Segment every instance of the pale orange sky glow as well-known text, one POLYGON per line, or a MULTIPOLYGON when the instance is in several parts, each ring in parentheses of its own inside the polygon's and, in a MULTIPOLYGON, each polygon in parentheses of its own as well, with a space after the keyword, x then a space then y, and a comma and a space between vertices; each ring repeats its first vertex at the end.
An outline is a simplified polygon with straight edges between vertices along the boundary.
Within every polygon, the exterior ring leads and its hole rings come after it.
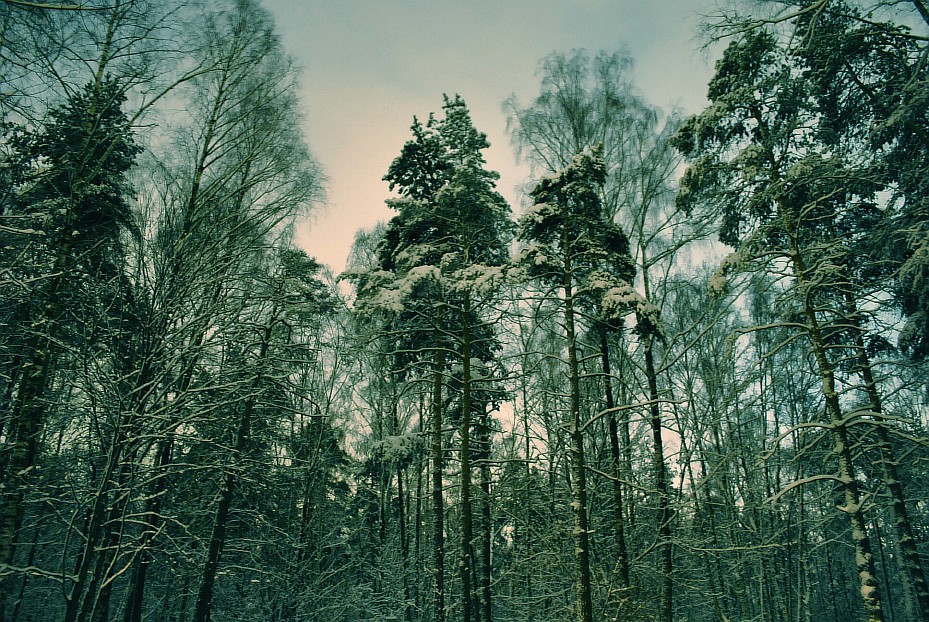
POLYGON ((381 178, 410 136, 409 127, 414 115, 423 118, 441 110, 443 93, 460 93, 468 103, 476 127, 488 135, 492 146, 485 154, 489 168, 502 174, 498 187, 518 215, 522 198, 518 188, 530 180, 529 168, 517 164, 506 130, 506 117, 500 106, 511 94, 527 105, 539 91, 538 63, 548 53, 584 48, 590 52, 627 50, 635 60, 634 81, 647 100, 665 110, 677 107, 690 114, 699 111, 705 103, 706 88, 717 50, 703 51, 699 34, 701 18, 717 9, 717 0, 390 0, 265 0, 265 5, 274 15, 285 49, 303 69, 301 95, 308 144, 328 177, 326 203, 298 227, 297 241, 306 251, 339 272, 343 269, 356 232, 393 216, 383 201, 391 195, 381 178))

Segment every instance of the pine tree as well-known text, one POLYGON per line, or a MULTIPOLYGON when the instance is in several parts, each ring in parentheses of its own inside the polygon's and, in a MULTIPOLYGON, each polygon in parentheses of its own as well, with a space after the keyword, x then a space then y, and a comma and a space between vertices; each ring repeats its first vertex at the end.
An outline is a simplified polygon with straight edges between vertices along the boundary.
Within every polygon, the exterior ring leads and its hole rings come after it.
POLYGON ((434 619, 445 620, 444 476, 443 411, 449 400, 442 396, 451 353, 461 365, 460 406, 462 552, 461 572, 463 620, 471 620, 473 599, 472 574, 474 567, 471 492, 470 436, 474 411, 472 361, 489 361, 495 348, 491 325, 481 317, 481 306, 492 297, 504 276, 502 267, 508 259, 506 242, 509 234, 509 207, 495 188, 496 173, 485 170, 482 150, 490 146, 485 135, 474 128, 467 106, 461 96, 445 97, 442 120, 431 115, 425 126, 415 119, 411 129, 413 138, 392 163, 385 178, 402 197, 388 202, 399 214, 389 223, 378 253, 381 272, 358 276, 362 294, 372 304, 395 311, 392 327, 402 335, 396 359, 399 365, 423 366, 423 353, 428 353, 432 386, 432 442, 434 581, 434 619))
POLYGON ((883 620, 882 602, 865 515, 863 496, 851 447, 853 418, 849 421, 841 403, 837 349, 830 338, 849 321, 840 294, 849 282, 847 263, 855 232, 839 233, 856 207, 867 210, 876 187, 872 180, 845 165, 840 153, 829 153, 816 141, 815 118, 809 88, 771 34, 762 30, 749 32, 727 48, 708 90, 712 106, 686 123, 677 138, 677 145, 692 163, 684 175, 677 201, 687 208, 717 209, 721 221, 720 240, 739 249, 726 266, 754 266, 780 276, 782 264, 788 266, 790 286, 801 306, 792 325, 806 336, 819 378, 825 413, 823 428, 831 433, 837 467, 835 479, 844 492, 845 504, 839 509, 847 515, 856 552, 862 600, 870 620, 883 620))
POLYGON ((576 614, 579 622, 591 622, 593 617, 589 513, 587 496, 584 433, 585 426, 581 418, 581 395, 578 341, 583 292, 602 290, 604 278, 611 280, 609 291, 629 286, 634 270, 627 239, 619 227, 604 217, 599 192, 605 173, 602 155, 597 149, 576 156, 567 168, 551 176, 542 178, 530 193, 534 204, 519 220, 518 239, 526 244, 516 260, 531 276, 559 291, 564 324, 567 359, 569 409, 565 421, 570 437, 570 454, 572 483, 576 573, 576 614))
MULTIPOLYGON (((13 183, 24 188, 13 209, 31 226, 27 231, 7 233, 17 245, 25 234, 36 247, 34 264, 22 268, 20 276, 36 282, 28 320, 23 323, 23 352, 10 414, 8 442, 4 448, 6 469, 4 474, 3 509, 0 519, 0 563, 12 564, 15 553, 14 542, 24 514, 23 498, 38 458, 40 437, 48 409, 48 393, 65 328, 62 321, 66 312, 80 318, 81 288, 113 278, 119 272, 120 242, 131 221, 125 178, 139 151, 132 138, 131 128, 121 108, 125 98, 120 83, 107 79, 87 85, 61 106, 51 111, 48 125, 38 131, 17 136, 18 152, 24 164, 15 168, 19 176, 13 183)), ((9 574, 0 578, 5 592, 9 574)))

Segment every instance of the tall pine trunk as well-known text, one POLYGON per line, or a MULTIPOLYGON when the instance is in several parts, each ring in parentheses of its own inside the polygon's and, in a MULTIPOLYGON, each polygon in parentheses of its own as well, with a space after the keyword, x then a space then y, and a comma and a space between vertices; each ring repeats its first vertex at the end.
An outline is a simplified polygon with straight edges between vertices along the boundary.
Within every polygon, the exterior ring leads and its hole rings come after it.
MULTIPOLYGON (((593 622, 590 559, 590 546, 587 501, 586 472, 583 431, 580 419, 580 375, 577 350, 571 259, 570 254, 566 252, 563 287, 564 299, 564 317, 567 342, 570 410, 568 424, 569 429, 572 484, 573 532, 575 541, 576 603, 576 613, 578 622, 593 622)), ((565 244, 566 248, 570 248, 570 244, 565 244)))
POLYGON ((658 570, 661 581, 661 591, 659 601, 658 622, 673 622, 673 546, 671 540, 671 524, 670 487, 664 455, 660 406, 656 372, 654 362, 654 335, 645 335, 644 343, 645 370, 649 394, 649 421, 652 434, 652 466, 658 498, 658 570))
POLYGON ((790 241, 790 260, 794 277, 801 292, 807 332, 820 377, 821 389, 824 401, 827 424, 833 439, 833 450, 838 462, 837 478, 843 490, 846 504, 841 510, 847 514, 851 531, 860 586, 860 593, 868 622, 883 622, 884 618, 881 596, 872 550, 863 511, 861 494, 856 476, 847 424, 840 404, 833 367, 828 358, 826 344, 810 291, 809 270, 805 262, 791 224, 791 211, 784 196, 778 198, 779 215, 790 241))
POLYGON ((883 412, 883 405, 873 373, 873 367, 864 342, 863 333, 853 301, 849 295, 848 302, 852 309, 851 323, 854 329, 855 341, 854 345, 857 355, 859 370, 864 382, 870 405, 878 420, 875 426, 877 434, 883 482, 891 498, 891 507, 894 517, 894 526, 899 552, 900 575, 916 604, 919 619, 929 620, 929 585, 920 559, 912 524, 906 504, 906 497, 898 467, 899 463, 894 453, 887 427, 889 424, 881 419, 883 412))
POLYGON ((440 346, 435 349, 434 360, 432 395, 432 406, 433 430, 431 451, 432 455, 432 492, 433 526, 433 618, 434 622, 445 622, 445 583, 444 571, 445 559, 443 479, 444 475, 442 413, 443 375, 445 364, 445 352, 440 346))
POLYGON ((473 524, 471 504, 471 454, 470 443, 471 409, 471 342, 468 301, 466 297, 461 314, 462 326, 461 348, 462 368, 462 408, 460 430, 460 464, 461 474, 460 478, 461 530, 461 559, 459 567, 462 587, 461 600, 463 622, 472 622, 473 591, 471 581, 471 575, 473 567, 473 524))

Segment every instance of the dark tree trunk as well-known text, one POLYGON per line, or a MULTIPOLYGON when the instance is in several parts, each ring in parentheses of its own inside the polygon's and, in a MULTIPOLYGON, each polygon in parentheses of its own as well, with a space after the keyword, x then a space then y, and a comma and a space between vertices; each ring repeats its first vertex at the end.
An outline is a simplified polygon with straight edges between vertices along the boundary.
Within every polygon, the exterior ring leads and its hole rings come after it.
POLYGON ((663 447, 661 412, 656 372, 654 364, 654 336, 646 335, 644 347, 645 369, 649 392, 649 420, 652 433, 653 449, 653 470, 658 497, 658 571, 661 578, 661 594, 659 599, 658 622, 673 622, 673 547, 671 539, 671 525, 670 488, 664 456, 663 447))
POLYGON ((432 399, 433 431, 431 452, 432 456, 433 544, 433 593, 434 597, 433 608, 433 622, 445 622, 445 587, 444 576, 445 554, 444 529, 443 461, 442 424, 442 393, 445 362, 444 350, 440 346, 435 353, 433 376, 432 399))
POLYGON ((621 462, 618 427, 613 392, 607 328, 602 323, 599 327, 601 366, 604 380, 604 388, 605 406, 608 412, 608 423, 613 476, 612 487, 614 506, 614 536, 619 565, 619 577, 621 585, 625 588, 630 588, 630 579, 628 553, 626 545, 624 525, 623 488, 621 481, 621 462))
POLYGON ((152 489, 152 497, 147 501, 145 524, 141 539, 139 554, 134 561, 134 566, 126 596, 126 604, 124 609, 123 622, 141 622, 143 610, 145 590, 149 568, 152 562, 151 547, 155 537, 162 527, 161 507, 168 483, 166 469, 170 463, 174 440, 174 435, 170 434, 162 439, 158 446, 153 467, 156 476, 152 489))
MULTIPOLYGON (((577 351, 572 275, 570 255, 566 255, 563 287, 564 297, 564 317, 567 342, 570 412, 569 417, 571 469, 573 501, 572 502, 574 521, 576 581, 576 612, 578 622, 593 622, 591 583, 590 558, 590 545, 587 503, 586 472, 583 431, 580 419, 580 376, 577 351)), ((565 244, 565 248, 570 248, 570 244, 565 244)))
POLYGON ((490 498, 491 491, 490 470, 488 462, 490 455, 491 444, 487 413, 485 409, 481 416, 480 427, 480 439, 482 459, 480 466, 482 551, 481 588, 482 622, 492 622, 493 614, 491 580, 492 566, 492 532, 490 498))
MULTIPOLYGON (((193 622, 210 622, 215 582, 220 559, 225 543, 229 515, 238 479, 236 465, 232 464, 223 476, 206 560, 201 576, 194 613, 193 622)), ((250 440, 252 420, 257 399, 253 397, 245 402, 237 430, 232 455, 233 462, 243 456, 250 440)), ((260 350, 257 357, 259 372, 254 379, 254 386, 258 387, 263 380, 260 370, 267 358, 277 310, 275 310, 263 332, 260 350)))
MULTIPOLYGON (((61 301, 64 276, 53 276, 49 282, 42 309, 31 322, 31 333, 25 343, 20 372, 19 385, 11 406, 8 427, 8 446, 4 460, 7 468, 3 474, 4 484, 0 498, 2 505, 0 512, 0 565, 14 565, 16 536, 24 517, 24 498, 32 477, 38 453, 39 440, 44 424, 46 412, 45 400, 54 370, 54 362, 57 351, 56 338, 58 320, 62 312, 61 301)), ((5 600, 13 585, 12 574, 0 573, 0 616, 5 615, 5 600)), ((56 275, 66 271, 71 261, 70 246, 65 245, 59 250, 53 270, 56 275)))
POLYGON ((461 474, 460 478, 461 528, 461 559, 459 568, 462 587, 461 599, 462 613, 462 622, 472 622, 473 592, 471 578, 473 567, 473 522, 471 504, 471 461, 470 438, 471 416, 471 353, 470 328, 468 315, 469 311, 466 300, 461 314, 462 324, 461 357, 462 361, 462 408, 460 430, 460 456, 461 474))

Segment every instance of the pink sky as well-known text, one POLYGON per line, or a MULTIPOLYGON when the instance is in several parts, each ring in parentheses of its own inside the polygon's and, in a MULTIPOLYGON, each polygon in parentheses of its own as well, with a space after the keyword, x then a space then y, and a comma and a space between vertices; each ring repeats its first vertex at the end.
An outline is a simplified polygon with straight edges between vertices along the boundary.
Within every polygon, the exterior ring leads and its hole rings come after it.
POLYGON ((390 193, 381 178, 408 137, 412 117, 441 111, 443 93, 460 93, 469 104, 476 127, 487 134, 493 146, 485 153, 489 168, 501 173, 499 188, 518 214, 521 195, 518 188, 530 179, 527 167, 517 165, 506 131, 506 119, 500 105, 511 94, 528 104, 538 91, 537 62, 548 53, 583 48, 589 51, 626 49, 635 60, 634 81, 649 102, 666 110, 674 106, 692 114, 701 110, 718 47, 707 53, 698 34, 702 15, 714 11, 716 0, 265 0, 264 5, 274 14, 284 47, 303 69, 301 96, 309 145, 328 177, 326 204, 298 228, 298 244, 337 273, 343 269, 356 231, 393 216, 383 203, 390 193))

